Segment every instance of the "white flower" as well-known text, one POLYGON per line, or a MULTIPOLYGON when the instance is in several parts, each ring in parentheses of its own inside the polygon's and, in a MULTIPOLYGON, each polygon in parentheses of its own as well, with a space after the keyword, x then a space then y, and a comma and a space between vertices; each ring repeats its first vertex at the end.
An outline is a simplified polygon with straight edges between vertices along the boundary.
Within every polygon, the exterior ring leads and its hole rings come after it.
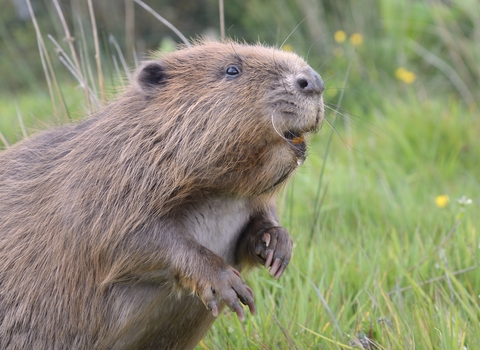
POLYGON ((466 206, 472 204, 472 199, 467 198, 466 196, 462 196, 461 198, 457 200, 458 204, 462 206, 466 206))

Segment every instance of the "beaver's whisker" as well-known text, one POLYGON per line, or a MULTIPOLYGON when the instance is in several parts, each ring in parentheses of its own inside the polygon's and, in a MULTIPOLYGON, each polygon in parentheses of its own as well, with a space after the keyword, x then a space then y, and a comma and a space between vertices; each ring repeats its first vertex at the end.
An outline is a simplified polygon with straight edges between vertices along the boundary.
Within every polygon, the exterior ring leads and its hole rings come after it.
POLYGON ((324 118, 325 121, 332 129, 338 136, 341 140, 344 145, 346 146, 350 146, 344 139, 337 130, 332 122, 331 122, 326 118, 324 118))
POLYGON ((288 143, 289 143, 289 140, 280 132, 278 130, 275 125, 274 118, 274 114, 276 110, 274 110, 271 115, 271 122, 274 129, 277 134, 288 143))
MULTIPOLYGON (((340 115, 346 124, 347 124, 354 129, 354 123, 351 122, 352 119, 349 117, 353 117, 366 123, 371 126, 371 127, 381 131, 376 125, 367 120, 356 115, 341 107, 334 105, 325 103, 324 106, 336 114, 340 115)), ((362 125, 363 129, 364 128, 373 134, 380 137, 380 135, 371 129, 362 125)))
POLYGON ((336 104, 326 102, 325 104, 324 104, 326 108, 328 108, 333 111, 339 113, 340 111, 344 113, 343 115, 346 116, 350 116, 360 120, 363 122, 370 124, 372 126, 376 127, 376 125, 368 120, 359 116, 340 106, 339 106, 336 104))

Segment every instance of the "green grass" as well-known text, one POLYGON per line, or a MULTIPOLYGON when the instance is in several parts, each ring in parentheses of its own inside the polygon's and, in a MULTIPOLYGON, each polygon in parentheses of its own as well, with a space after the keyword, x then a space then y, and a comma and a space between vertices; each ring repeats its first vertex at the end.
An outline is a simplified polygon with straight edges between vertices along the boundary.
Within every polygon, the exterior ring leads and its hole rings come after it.
MULTIPOLYGON (((222 314, 197 349, 347 349, 355 347, 355 338, 371 338, 380 349, 480 349, 480 276, 477 259, 480 247, 478 207, 480 203, 480 122, 477 103, 470 103, 450 82, 458 74, 473 96, 479 91, 477 86, 479 45, 472 39, 480 28, 476 13, 457 0, 454 12, 439 3, 415 1, 415 16, 411 16, 410 2, 384 0, 379 7, 354 4, 341 16, 327 16, 315 24, 310 20, 324 16, 319 12, 309 17, 292 36, 291 46, 305 54, 310 51, 310 61, 324 77, 334 77, 327 82, 326 100, 335 105, 343 90, 346 96, 341 104, 349 110, 335 122, 336 113, 328 109, 327 118, 336 128, 328 147, 332 130, 327 123, 310 144, 308 159, 279 197, 279 209, 283 224, 291 233, 295 243, 293 260, 280 281, 275 281, 262 269, 249 273, 246 280, 255 292, 258 313, 242 323, 229 310, 222 314), (335 43, 331 35, 339 29, 364 35, 364 44, 354 49, 350 42, 335 43), (432 55, 443 58, 450 68, 428 64, 411 46, 412 40, 421 43, 432 55), (404 66, 417 74, 417 80, 411 84, 404 84, 395 78, 395 69, 404 66), (444 209, 437 206, 435 200, 438 195, 449 195, 450 201, 444 209), (462 206, 456 201, 463 196, 473 200, 472 205, 462 206), (318 41, 316 24, 322 26, 322 41, 318 41), (381 17, 379 23, 371 19, 381 17)), ((29 92, 17 97, 20 112, 28 133, 62 122, 67 118, 57 102, 64 99, 70 118, 75 119, 86 110, 82 92, 70 82, 60 84, 61 93, 55 92, 57 104, 53 109, 48 92, 29 92)), ((289 1, 293 11, 274 10, 277 5, 251 0, 248 6, 255 6, 255 21, 280 43, 302 19, 300 1, 289 1), (278 13, 275 26, 268 21, 272 13, 278 13)), ((11 145, 24 137, 12 96, 0 96, 0 131, 11 145)), ((82 76, 95 76, 95 65, 91 64, 82 76)), ((97 82, 90 82, 93 91, 98 91, 97 82)), ((337 11, 343 10, 343 5, 334 5, 337 11)))
MULTIPOLYGON (((53 125, 57 125, 66 121, 62 118, 56 115, 52 110, 52 105, 50 97, 47 91, 35 91, 22 94, 14 99, 10 96, 0 96, 0 131, 4 136, 10 145, 24 138, 24 134, 22 130, 22 122, 25 127, 25 131, 27 135, 31 134, 39 130, 43 130, 53 125)), ((82 105, 81 94, 75 88, 66 84, 62 87, 65 90, 66 100, 72 114, 78 118, 82 112, 82 105)), ((6 146, 0 141, 0 149, 6 146)))
POLYGON ((311 155, 294 180, 293 191, 286 189, 286 199, 283 205, 284 224, 290 229, 295 241, 294 256, 286 274, 278 281, 273 281, 265 271, 253 272, 247 281, 256 293, 259 314, 242 324, 229 312, 218 320, 201 346, 205 348, 225 349, 260 348, 338 349, 347 348, 350 341, 362 332, 376 340, 380 348, 392 349, 475 349, 480 347, 480 275, 476 266, 480 240, 476 230, 480 223, 478 214, 480 142, 477 138, 480 122, 474 115, 456 106, 445 107, 445 102, 432 101, 430 105, 421 107, 416 100, 400 101, 392 103, 386 117, 375 117, 375 133, 365 129, 363 121, 356 121, 347 147, 336 135, 325 168, 325 183, 328 187, 311 243, 310 238, 313 208, 321 160, 329 130, 326 126, 311 144, 311 155), (436 207, 435 197, 442 194, 448 194, 451 200, 445 208, 436 207), (474 205, 462 207, 454 200, 464 195, 474 200, 474 205), (322 301, 322 296, 333 315, 333 319, 322 301), (452 234, 451 230, 458 219, 459 224, 452 234))

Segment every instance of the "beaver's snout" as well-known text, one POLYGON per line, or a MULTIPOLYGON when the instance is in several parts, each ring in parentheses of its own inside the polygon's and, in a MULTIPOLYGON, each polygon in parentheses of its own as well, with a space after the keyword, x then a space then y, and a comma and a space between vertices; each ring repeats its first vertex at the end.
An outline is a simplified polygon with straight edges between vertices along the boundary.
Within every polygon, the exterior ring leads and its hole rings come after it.
POLYGON ((314 94, 320 95, 324 91, 325 87, 324 83, 319 74, 310 68, 306 71, 298 74, 295 81, 295 85, 298 90, 302 93, 310 95, 316 95, 314 94))

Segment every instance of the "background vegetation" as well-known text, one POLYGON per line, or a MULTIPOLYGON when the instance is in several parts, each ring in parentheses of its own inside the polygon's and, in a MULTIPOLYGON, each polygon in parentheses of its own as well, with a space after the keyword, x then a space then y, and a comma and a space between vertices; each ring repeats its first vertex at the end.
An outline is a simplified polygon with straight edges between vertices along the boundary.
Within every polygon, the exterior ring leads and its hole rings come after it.
MULTIPOLYGON (((478 206, 480 202, 480 126, 478 97, 480 73, 480 0, 365 0, 361 1, 309 0, 225 0, 226 35, 250 42, 258 41, 293 50, 305 57, 326 81, 327 123, 311 143, 308 160, 281 195, 280 208, 284 225, 290 230, 295 242, 295 255, 284 277, 274 282, 265 271, 255 271, 246 278, 256 294, 258 314, 242 323, 227 310, 198 347, 206 349, 278 348, 319 349, 480 349, 480 276, 477 257, 480 247, 478 206)), ((172 50, 178 37, 132 0, 118 1, 96 0, 93 7, 98 35, 94 34, 88 0, 32 1, 38 31, 23 0, 6 0, 0 15, 0 145, 8 146, 36 130, 81 117, 102 104, 104 90, 110 96, 128 78, 128 72, 152 49, 172 50), (94 37, 98 39, 102 75, 98 75, 94 37), (72 41, 67 34, 59 12, 64 16, 72 41)), ((217 0, 148 1, 149 5, 190 38, 200 35, 219 35, 217 0)))

